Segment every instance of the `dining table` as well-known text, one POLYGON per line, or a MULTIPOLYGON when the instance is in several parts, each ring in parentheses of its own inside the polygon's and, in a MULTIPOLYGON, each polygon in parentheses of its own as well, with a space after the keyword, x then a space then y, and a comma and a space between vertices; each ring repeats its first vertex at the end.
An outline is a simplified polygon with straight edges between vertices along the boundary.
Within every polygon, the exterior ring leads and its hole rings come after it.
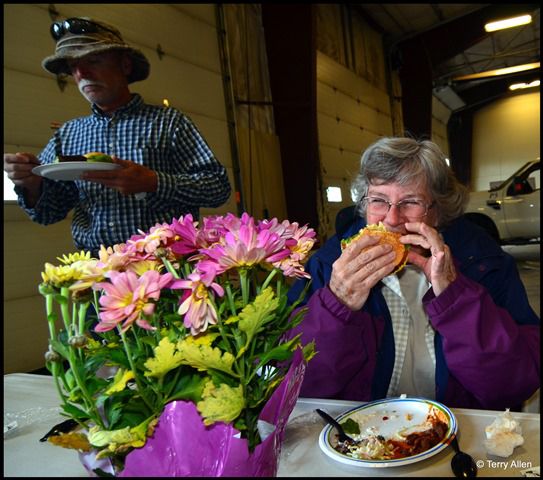
MULTIPOLYGON (((52 427, 65 419, 60 413, 59 396, 51 376, 22 373, 4 374, 4 477, 89 477, 88 473, 80 462, 76 451, 39 441, 52 427)), ((344 464, 324 454, 319 445, 319 436, 325 425, 322 419, 315 411, 318 407, 335 417, 360 405, 364 402, 299 397, 285 428, 277 475, 281 477, 380 477, 455 477, 450 466, 455 452, 450 445, 434 455, 417 462, 398 466, 373 467, 344 464)), ((479 477, 510 477, 539 476, 540 454, 540 413, 510 412, 521 426, 524 443, 514 449, 513 454, 506 458, 489 455, 485 448, 485 430, 503 411, 450 408, 457 420, 459 448, 471 455, 477 464, 479 477)))

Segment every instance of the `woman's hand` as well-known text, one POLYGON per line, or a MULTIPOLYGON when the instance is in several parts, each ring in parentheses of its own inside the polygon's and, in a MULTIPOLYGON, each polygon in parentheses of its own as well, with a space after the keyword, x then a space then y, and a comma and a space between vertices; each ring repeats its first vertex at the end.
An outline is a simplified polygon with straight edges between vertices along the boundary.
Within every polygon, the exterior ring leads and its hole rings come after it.
POLYGON ((405 244, 409 244, 420 247, 431 255, 426 257, 419 248, 410 248, 408 255, 408 262, 420 267, 423 271, 431 285, 436 296, 446 289, 457 277, 456 270, 449 247, 444 242, 441 236, 435 229, 424 223, 420 222, 409 222, 404 225, 408 232, 415 232, 414 234, 409 233, 401 237, 400 241, 405 244))
POLYGON ((338 259, 333 263, 329 287, 339 301, 353 311, 359 310, 365 303, 371 289, 384 277, 392 272, 395 266, 394 261, 396 256, 390 245, 386 244, 377 245, 380 237, 373 235, 364 235, 359 239, 349 244, 338 259), (369 246, 368 250, 361 251, 369 246))

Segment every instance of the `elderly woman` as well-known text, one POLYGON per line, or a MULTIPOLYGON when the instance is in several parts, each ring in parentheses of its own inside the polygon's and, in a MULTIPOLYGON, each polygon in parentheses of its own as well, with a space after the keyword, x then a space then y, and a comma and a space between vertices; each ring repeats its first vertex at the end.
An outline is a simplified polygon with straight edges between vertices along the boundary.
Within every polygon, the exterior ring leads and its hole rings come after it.
MULTIPOLYGON (((409 138, 381 138, 362 154, 359 173, 353 186, 358 196, 356 217, 344 232, 331 238, 312 256, 306 268, 313 278, 304 302, 308 308, 307 316, 292 334, 301 333, 304 343, 315 339, 317 355, 309 364, 301 392, 303 396, 367 401, 404 394, 434 399, 453 407, 493 409, 518 408, 539 388, 540 320, 530 306, 514 260, 482 229, 463 217, 468 192, 457 180, 437 145, 409 138), (380 222, 389 230, 402 233, 401 242, 409 245, 406 267, 393 275, 395 255, 390 246, 379 244, 376 235, 365 235, 342 250, 341 239, 350 237, 367 225, 380 222)), ((298 298, 307 280, 301 279, 290 290, 291 299, 298 298)))

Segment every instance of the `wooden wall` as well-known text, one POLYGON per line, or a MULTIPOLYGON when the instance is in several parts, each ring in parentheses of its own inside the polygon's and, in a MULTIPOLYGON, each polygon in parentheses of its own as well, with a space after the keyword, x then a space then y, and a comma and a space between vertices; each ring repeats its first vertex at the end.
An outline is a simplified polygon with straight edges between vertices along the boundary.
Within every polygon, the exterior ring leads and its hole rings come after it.
MULTIPOLYGON (((58 12, 60 19, 76 16, 89 16, 115 25, 121 32, 125 41, 141 50, 151 62, 151 73, 148 79, 131 85, 132 92, 141 94, 146 102, 160 105, 164 99, 190 117, 198 127, 216 155, 228 170, 232 186, 234 185, 216 22, 216 5, 210 4, 4 4, 4 152, 28 151, 37 154, 52 136, 51 123, 89 114, 89 104, 80 94, 71 78, 62 91, 55 77, 41 67, 42 59, 54 53, 54 42, 49 33, 51 18, 49 10, 50 5, 58 12)), ((33 370, 43 366, 43 355, 47 348, 47 329, 43 301, 37 290, 44 262, 55 262, 56 257, 74 251, 68 220, 45 227, 32 223, 12 200, 4 204, 4 373, 33 370)), ((229 201, 219 209, 202 209, 202 214, 236 212, 235 198, 233 194, 229 201)))

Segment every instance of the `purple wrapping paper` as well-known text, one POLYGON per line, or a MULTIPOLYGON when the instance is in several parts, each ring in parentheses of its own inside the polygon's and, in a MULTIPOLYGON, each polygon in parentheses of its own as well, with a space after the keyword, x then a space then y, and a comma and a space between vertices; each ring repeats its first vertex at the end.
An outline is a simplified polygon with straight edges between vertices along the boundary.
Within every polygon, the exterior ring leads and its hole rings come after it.
MULTIPOLYGON (((186 401, 175 401, 166 405, 153 435, 142 448, 132 451, 126 458, 124 470, 116 475, 122 477, 193 476, 230 476, 234 477, 259 476, 276 476, 285 426, 298 398, 305 370, 305 366, 301 349, 296 350, 292 363, 284 379, 264 407, 259 418, 275 426, 275 430, 249 454, 247 440, 239 438, 239 432, 233 426, 220 422, 206 428, 194 404, 186 401)), ((95 453, 79 455, 82 462, 91 475, 95 453)), ((99 466, 106 471, 112 472, 104 463, 99 466)))

